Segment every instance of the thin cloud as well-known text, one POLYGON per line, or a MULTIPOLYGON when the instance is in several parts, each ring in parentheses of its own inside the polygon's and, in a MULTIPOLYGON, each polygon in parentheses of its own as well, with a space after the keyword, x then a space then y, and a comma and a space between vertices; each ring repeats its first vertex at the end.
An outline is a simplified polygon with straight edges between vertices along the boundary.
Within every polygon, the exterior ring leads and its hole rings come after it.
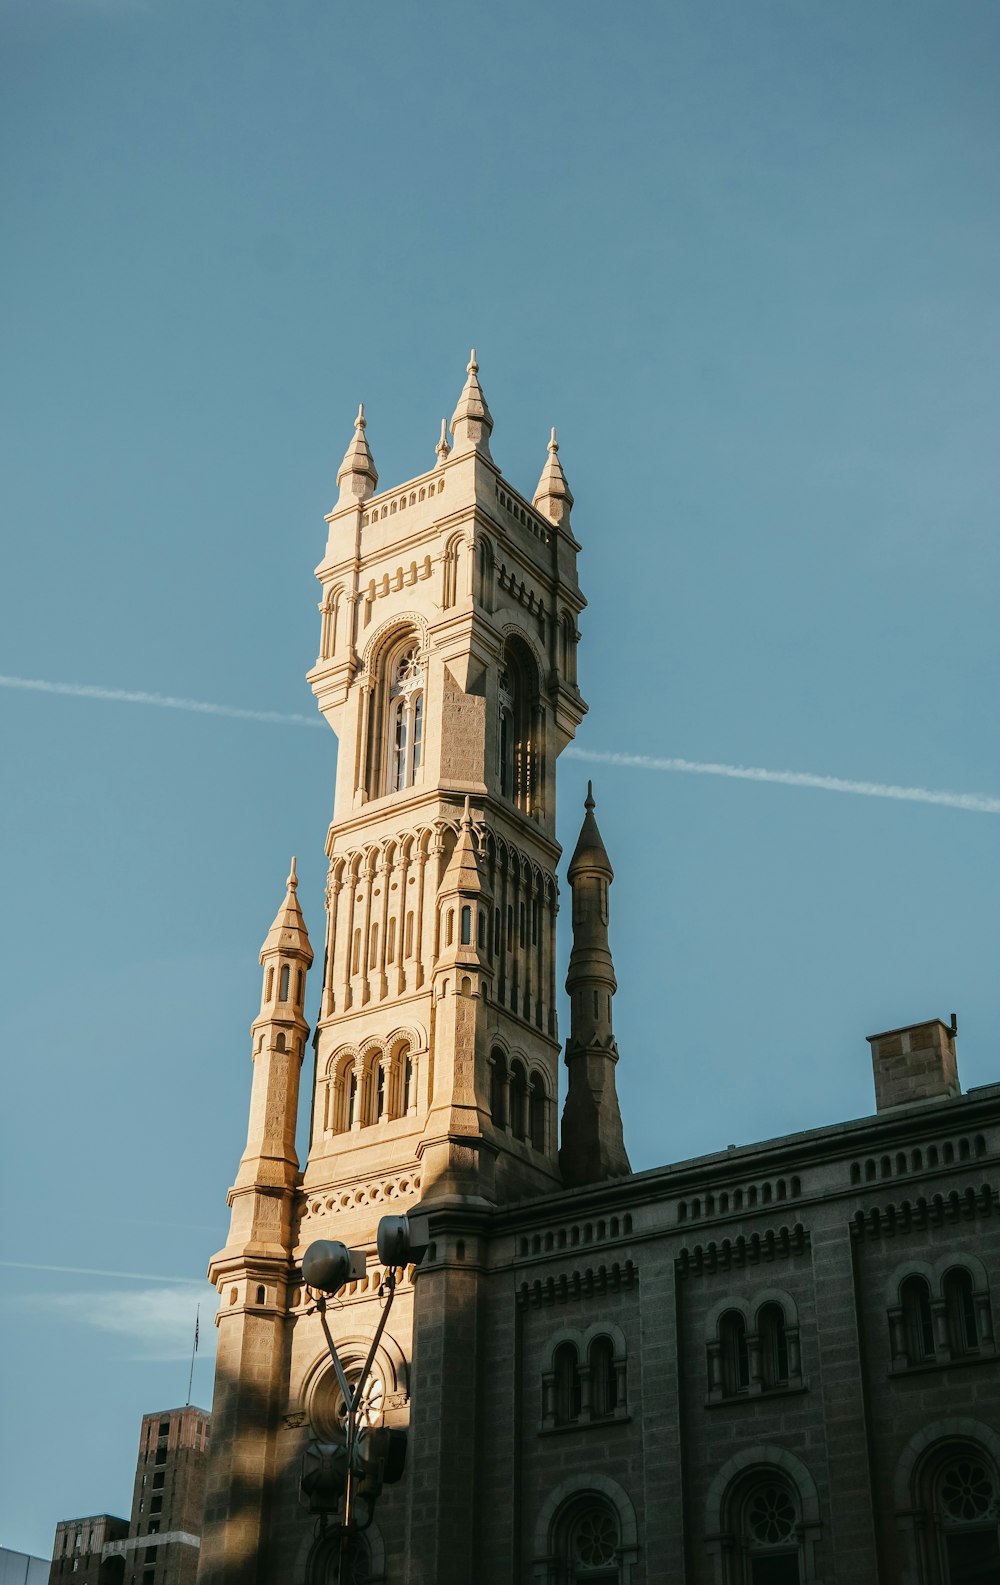
MULTIPOLYGON (((808 772, 776 770, 717 762, 706 762, 613 751, 592 750, 574 745, 566 749, 566 756, 580 761, 662 772, 705 775, 806 789, 932 805, 970 812, 1000 815, 1000 798, 978 793, 967 793, 865 781, 808 772)), ((318 717, 237 707, 146 692, 0 675, 0 687, 122 703, 137 704, 279 725, 321 728, 326 724, 318 717)))
POLYGON ((107 688, 91 685, 67 683, 0 675, 0 687, 110 702, 135 704, 252 721, 269 724, 325 728, 325 722, 318 717, 237 707, 140 691, 107 688))
POLYGON ((191 1360, 196 1318, 200 1305, 199 1354, 214 1354, 214 1327, 211 1323, 211 1299, 205 1284, 189 1282, 183 1286, 154 1286, 140 1290, 118 1289, 40 1296, 37 1302, 64 1312, 68 1323, 81 1324, 118 1337, 128 1344, 127 1358, 134 1361, 167 1363, 191 1360))
POLYGON ((191 1276, 184 1277, 93 1268, 81 1268, 66 1265, 44 1264, 5 1260, 0 1260, 1 1268, 74 1275, 107 1277, 117 1279, 158 1282, 171 1284, 190 1285, 192 1281, 191 1276))
POLYGON ((566 756, 578 760, 655 771, 705 775, 878 798, 935 805, 972 812, 1000 815, 1000 798, 985 795, 854 780, 806 772, 769 770, 764 768, 596 750, 570 746, 565 751, 566 756))

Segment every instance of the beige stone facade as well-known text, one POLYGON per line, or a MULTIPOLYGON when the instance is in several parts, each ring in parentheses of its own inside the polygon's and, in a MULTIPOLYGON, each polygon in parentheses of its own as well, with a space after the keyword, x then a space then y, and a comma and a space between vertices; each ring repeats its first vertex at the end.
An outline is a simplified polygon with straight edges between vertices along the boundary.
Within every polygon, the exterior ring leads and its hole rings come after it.
POLYGON ((220 1296, 218 1364, 199 1585, 319 1585, 337 1578, 331 1538, 299 1499, 301 1460, 309 1440, 337 1438, 342 1405, 300 1259, 312 1240, 331 1237, 368 1251, 368 1270, 328 1312, 348 1367, 360 1366, 384 1303, 374 1236, 381 1214, 420 1208, 430 1215, 430 1248, 402 1283, 376 1358, 367 1414, 409 1430, 405 1478, 383 1492, 355 1564, 355 1579, 392 1585, 581 1585, 967 1584, 996 1577, 1000 1402, 991 1289, 1000 1271, 1000 1086, 960 1095, 953 1029, 935 1021, 871 1038, 880 1111, 871 1118, 633 1175, 615 1093, 610 897, 613 874, 590 799, 568 874, 573 916, 565 1113, 558 1129, 555 766, 586 710, 575 681, 580 593, 568 489, 553 432, 538 488, 529 500, 504 479, 490 455, 491 420, 473 353, 457 408, 424 475, 381 492, 362 410, 342 466, 320 567, 320 653, 309 679, 339 745, 322 944, 312 945, 298 904, 296 870, 262 950, 262 1003, 253 1031, 249 1138, 230 1197, 232 1230, 209 1270, 220 1296), (294 1126, 306 1048, 305 981, 319 974, 309 1145, 299 1160, 294 1126))

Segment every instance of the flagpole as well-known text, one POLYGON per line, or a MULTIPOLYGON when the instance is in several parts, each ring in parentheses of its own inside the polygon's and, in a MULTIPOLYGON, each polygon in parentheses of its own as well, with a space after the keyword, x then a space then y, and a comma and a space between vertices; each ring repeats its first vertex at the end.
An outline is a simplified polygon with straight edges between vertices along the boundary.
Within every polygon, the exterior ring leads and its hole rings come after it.
POLYGON ((190 1407, 193 1383, 193 1376, 195 1357, 198 1348, 199 1334, 200 1304, 196 1310, 196 1319, 189 1377, 187 1401, 187 1405, 190 1407))

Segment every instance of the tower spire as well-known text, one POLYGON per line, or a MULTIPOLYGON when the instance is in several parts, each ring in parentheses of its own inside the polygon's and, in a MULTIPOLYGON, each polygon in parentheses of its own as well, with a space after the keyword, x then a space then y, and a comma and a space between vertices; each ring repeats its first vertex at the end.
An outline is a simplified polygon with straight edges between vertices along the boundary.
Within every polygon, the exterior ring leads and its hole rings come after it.
POLYGON ((476 349, 472 348, 467 369, 467 378, 451 421, 456 456, 473 450, 491 459, 489 440, 493 425, 493 420, 486 402, 478 377, 479 366, 476 359, 476 349))
POLYGON ((558 455, 559 449, 555 427, 552 427, 548 447, 548 455, 533 498, 534 507, 556 524, 568 523, 574 498, 570 490, 558 455))
POLYGON ((608 896, 614 873, 595 818, 592 783, 588 782, 585 816, 567 873, 573 896, 573 943, 566 984, 571 1003, 571 1030, 565 1054, 569 1077, 563 1120, 560 1166, 566 1184, 576 1186, 630 1173, 615 1083, 618 1052, 612 1025, 612 998, 617 986, 608 938, 608 896))
POLYGON ((352 498, 363 501, 369 498, 377 489, 378 475, 365 433, 366 422, 363 401, 359 407, 354 427, 355 431, 337 474, 337 482, 340 489, 340 505, 352 498))

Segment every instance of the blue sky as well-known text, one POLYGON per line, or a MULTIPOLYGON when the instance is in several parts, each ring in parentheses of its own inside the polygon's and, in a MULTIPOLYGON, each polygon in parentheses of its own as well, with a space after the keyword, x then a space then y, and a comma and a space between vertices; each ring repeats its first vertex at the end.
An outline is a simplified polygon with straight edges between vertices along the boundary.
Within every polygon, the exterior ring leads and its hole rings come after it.
MULTIPOLYGON (((998 72, 1000 12, 994 3, 739 0, 354 6, 328 0, 7 0, 0 10, 4 246, 0 674, 176 696, 283 714, 311 714, 304 676, 318 648, 315 567, 358 399, 384 484, 426 468, 474 342, 495 422, 493 453, 515 486, 532 490, 555 422, 572 488, 586 595, 580 680, 591 705, 579 751, 709 761, 1000 797, 997 731, 998 72)), ((213 1299, 202 1272, 226 1233, 225 1197, 245 1136, 258 951, 295 851, 313 940, 321 937, 321 893, 336 744, 321 730, 2 687, 6 1232, 0 1308, 9 1344, 0 1543, 45 1554, 57 1518, 128 1507, 140 1413, 184 1401, 195 1302, 213 1299)), ((956 1009, 964 1084, 998 1078, 997 905, 1000 821, 994 813, 577 759, 561 763, 560 836, 572 846, 588 774, 618 878, 612 894, 622 1109, 637 1168, 870 1112, 868 1033, 956 1009)), ((196 1365, 195 1401, 210 1403, 210 1348, 196 1365)))

